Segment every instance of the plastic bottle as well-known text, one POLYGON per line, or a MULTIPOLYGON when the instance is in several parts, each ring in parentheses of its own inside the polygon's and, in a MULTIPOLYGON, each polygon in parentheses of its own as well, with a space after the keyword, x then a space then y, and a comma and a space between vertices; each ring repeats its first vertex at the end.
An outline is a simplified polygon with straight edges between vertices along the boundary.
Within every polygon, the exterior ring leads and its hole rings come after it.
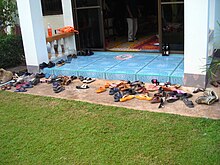
POLYGON ((49 23, 48 24, 48 30, 47 28, 48 32, 48 37, 51 37, 52 35, 52 29, 49 23))

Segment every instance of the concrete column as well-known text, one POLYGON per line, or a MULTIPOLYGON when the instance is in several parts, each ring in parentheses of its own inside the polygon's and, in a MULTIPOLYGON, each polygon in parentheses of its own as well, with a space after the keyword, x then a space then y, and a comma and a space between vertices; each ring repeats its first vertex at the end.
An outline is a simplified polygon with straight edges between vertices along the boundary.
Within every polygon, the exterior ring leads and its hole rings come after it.
POLYGON ((204 87, 206 84, 206 76, 205 69, 204 69, 207 63, 208 45, 209 22, 209 0, 185 0, 184 3, 184 32, 185 36, 184 45, 184 84, 188 86, 200 86, 204 87))
MULTIPOLYGON (((73 17, 73 13, 72 8, 73 8, 71 0, 62 0, 63 17, 64 21, 64 26, 72 26, 74 27, 73 17)), ((76 51, 76 47, 75 36, 71 36, 73 37, 68 37, 66 40, 68 44, 69 49, 76 51)), ((74 53, 76 53, 75 51, 74 53)))
POLYGON ((27 67, 29 72, 33 72, 35 73, 39 71, 39 64, 43 62, 47 62, 49 61, 48 56, 46 45, 46 39, 45 32, 43 24, 43 18, 42 13, 41 4, 40 0, 17 0, 18 11, 19 15, 21 30, 24 48, 27 67))

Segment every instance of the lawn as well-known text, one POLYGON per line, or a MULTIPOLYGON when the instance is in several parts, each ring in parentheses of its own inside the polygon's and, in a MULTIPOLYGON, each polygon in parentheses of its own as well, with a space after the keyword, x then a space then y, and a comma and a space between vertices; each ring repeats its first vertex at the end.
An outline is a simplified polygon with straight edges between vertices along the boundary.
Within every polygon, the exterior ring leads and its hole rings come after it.
POLYGON ((1 127, 0 132, 0 164, 79 164, 188 164, 199 164, 203 165, 212 164, 220 164, 220 120, 184 117, 182 116, 131 110, 124 108, 120 108, 93 104, 82 102, 52 98, 20 94, 0 91, 0 123, 1 127))

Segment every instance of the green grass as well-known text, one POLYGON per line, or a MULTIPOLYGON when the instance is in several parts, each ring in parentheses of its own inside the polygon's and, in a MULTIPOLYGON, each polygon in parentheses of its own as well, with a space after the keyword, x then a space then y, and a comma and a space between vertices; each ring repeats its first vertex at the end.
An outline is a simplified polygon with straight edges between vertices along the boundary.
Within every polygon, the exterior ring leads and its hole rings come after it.
POLYGON ((220 164, 220 120, 215 120, 185 117, 180 116, 131 110, 127 109, 93 104, 81 102, 45 97, 34 96, 0 91, 0 164, 79 164, 188 164, 199 164, 203 165, 212 164, 220 164))

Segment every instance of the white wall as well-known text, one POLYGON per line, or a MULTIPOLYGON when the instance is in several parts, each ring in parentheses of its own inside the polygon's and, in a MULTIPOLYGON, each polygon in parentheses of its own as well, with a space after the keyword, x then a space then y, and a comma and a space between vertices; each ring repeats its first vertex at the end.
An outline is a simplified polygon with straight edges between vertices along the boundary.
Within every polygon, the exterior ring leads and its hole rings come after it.
POLYGON ((63 14, 59 14, 61 15, 56 15, 44 16, 43 18, 44 24, 45 33, 46 35, 47 31, 48 24, 49 22, 53 30, 53 34, 54 34, 54 30, 64 26, 64 21, 63 14))
POLYGON ((220 24, 220 10, 219 12, 220 8, 220 0, 216 0, 215 3, 215 23, 214 38, 214 48, 216 49, 220 49, 220 27, 217 23, 217 20, 220 24))
POLYGON ((184 31, 185 29, 184 36, 184 73, 190 74, 194 74, 205 75, 204 68, 206 64, 207 60, 208 47, 208 43, 209 21, 208 17, 209 13, 209 1, 207 0, 185 0, 184 3, 184 31))
POLYGON ((209 0, 209 28, 210 30, 214 30, 215 22, 215 1, 217 0, 209 0))

